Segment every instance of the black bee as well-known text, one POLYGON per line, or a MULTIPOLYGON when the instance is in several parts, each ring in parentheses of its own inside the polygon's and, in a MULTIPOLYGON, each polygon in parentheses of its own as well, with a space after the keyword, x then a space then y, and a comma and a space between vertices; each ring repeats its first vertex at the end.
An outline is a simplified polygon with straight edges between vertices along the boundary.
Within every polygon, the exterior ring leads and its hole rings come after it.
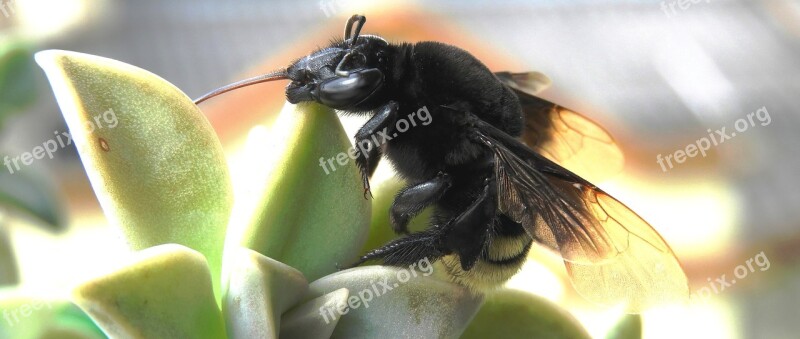
POLYGON ((360 34, 366 18, 357 14, 347 21, 344 38, 293 62, 287 69, 228 85, 197 99, 196 104, 230 90, 262 82, 283 79, 291 80, 285 91, 289 103, 314 101, 349 114, 360 114, 370 118, 355 136, 355 144, 370 143, 369 152, 359 154, 356 161, 361 170, 366 195, 369 191, 369 178, 383 155, 410 185, 398 194, 391 208, 391 222, 395 231, 406 234, 409 220, 430 205, 436 209, 428 230, 406 235, 364 255, 358 263, 378 259, 389 265, 407 265, 426 258, 439 261, 453 281, 477 290, 498 286, 514 275, 523 264, 533 243, 552 249, 561 255, 574 286, 585 298, 603 304, 625 303, 628 310, 636 311, 651 304, 682 299, 688 295, 687 279, 672 250, 652 227, 630 209, 588 181, 561 165, 587 169, 589 174, 621 161, 621 153, 605 130, 579 114, 533 95, 546 78, 536 73, 495 73, 466 51, 440 42, 390 43, 378 36, 360 34), (429 110, 432 122, 397 134, 395 127, 401 112, 415 111, 424 106, 429 110), (383 130, 396 137, 379 146, 370 137, 383 130))

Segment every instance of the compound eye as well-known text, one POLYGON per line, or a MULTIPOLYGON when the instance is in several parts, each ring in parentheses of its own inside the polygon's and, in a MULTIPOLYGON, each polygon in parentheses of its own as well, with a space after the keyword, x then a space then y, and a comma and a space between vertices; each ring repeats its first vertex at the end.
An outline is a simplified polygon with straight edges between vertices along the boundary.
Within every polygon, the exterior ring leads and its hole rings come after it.
POLYGON ((367 69, 350 72, 347 77, 340 77, 329 80, 323 83, 319 86, 319 99, 320 103, 333 108, 346 108, 358 104, 368 97, 383 84, 384 76, 382 72, 377 69, 367 69))

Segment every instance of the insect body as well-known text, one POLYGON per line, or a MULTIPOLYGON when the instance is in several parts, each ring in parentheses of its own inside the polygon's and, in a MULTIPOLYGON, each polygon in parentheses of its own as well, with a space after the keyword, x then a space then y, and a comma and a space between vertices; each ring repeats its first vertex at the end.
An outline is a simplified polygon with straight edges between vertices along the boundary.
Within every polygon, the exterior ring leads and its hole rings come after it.
POLYGON ((366 195, 369 191, 369 178, 382 156, 388 159, 409 185, 398 194, 391 208, 391 223, 397 233, 408 233, 408 221, 427 207, 433 206, 435 211, 429 229, 404 236, 366 254, 360 261, 381 260, 388 265, 407 265, 426 258, 439 261, 454 281, 477 290, 499 286, 518 271, 534 243, 560 253, 574 286, 584 297, 602 304, 625 303, 628 310, 636 311, 652 304, 684 298, 688 293, 686 278, 671 249, 654 229, 627 207, 563 165, 568 163, 596 169, 620 159, 621 154, 605 131, 583 116, 535 96, 535 87, 545 79, 535 73, 493 73, 471 54, 454 46, 433 42, 391 44, 377 36, 359 34, 366 18, 356 15, 347 22, 344 39, 297 60, 284 70, 229 85, 198 99, 198 103, 226 91, 260 82, 287 78, 286 98, 291 103, 314 101, 347 113, 364 115, 370 118, 356 134, 354 143, 371 145, 355 159, 361 171, 366 195), (429 110, 432 123, 399 133, 394 130, 400 112, 413 111, 423 107, 429 110), (370 137, 385 130, 393 137, 383 145, 375 145, 370 137))

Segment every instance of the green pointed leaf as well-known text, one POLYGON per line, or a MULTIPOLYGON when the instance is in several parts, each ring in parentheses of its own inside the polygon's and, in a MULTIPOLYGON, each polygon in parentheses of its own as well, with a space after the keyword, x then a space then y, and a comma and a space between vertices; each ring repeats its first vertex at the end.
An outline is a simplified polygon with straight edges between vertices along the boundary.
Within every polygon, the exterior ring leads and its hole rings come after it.
POLYGON ((320 296, 345 287, 351 292, 347 304, 340 304, 340 308, 320 310, 318 312, 326 314, 332 318, 341 316, 332 337, 337 338, 386 338, 402 336, 409 338, 458 338, 462 333, 480 306, 482 298, 469 292, 462 286, 436 279, 430 276, 433 272, 433 266, 428 263, 412 269, 380 266, 360 267, 335 273, 314 282, 310 285, 310 297, 320 296))
POLYGON ((19 282, 18 272, 15 254, 9 236, 7 228, 4 221, 0 220, 0 286, 7 285, 13 285, 19 282))
POLYGON ((133 249, 142 249, 161 244, 174 243, 185 245, 206 255, 213 275, 215 292, 219 295, 219 282, 225 233, 232 203, 232 188, 221 145, 206 118, 187 96, 168 82, 149 72, 118 61, 79 53, 62 51, 37 52, 36 59, 47 74, 95 192, 109 221, 123 231, 133 249))
POLYGON ((0 207, 13 211, 18 211, 36 218, 53 231, 61 231, 66 227, 63 216, 63 208, 58 199, 54 188, 50 186, 50 181, 43 178, 32 169, 28 169, 17 172, 16 170, 12 173, 5 168, 0 170, 0 207))
POLYGON ((218 307, 213 293, 210 272, 206 261, 202 254, 181 245, 169 244, 154 247, 140 252, 136 261, 112 273, 85 283, 76 289, 73 296, 75 303, 94 319, 107 335, 116 338, 202 338, 217 339, 226 337, 223 317, 218 307))
POLYGON ((370 210, 370 202, 364 198, 359 172, 354 162, 348 158, 346 164, 326 173, 320 165, 320 159, 335 157, 342 152, 346 152, 351 145, 339 120, 333 110, 317 104, 292 105, 287 103, 273 127, 269 141, 257 137, 249 139, 247 147, 252 153, 247 154, 247 159, 255 159, 251 166, 260 176, 247 188, 253 195, 239 199, 231 220, 231 233, 232 245, 245 247, 298 269, 311 281, 336 271, 338 266, 354 262, 368 233, 370 210))
POLYGON ((621 318, 619 322, 612 328, 606 336, 606 339, 642 339, 642 320, 640 315, 636 314, 627 314, 621 318))
POLYGON ((346 288, 342 288, 316 298, 301 304, 295 307, 284 314, 281 320, 280 338, 287 339, 326 338, 330 338, 336 326, 338 325, 339 317, 331 317, 319 311, 322 310, 335 309, 336 305, 345 304, 350 294, 346 288))
POLYGON ((467 339, 480 339, 492 337, 503 338, 531 338, 570 339, 591 338, 585 330, 573 316, 550 301, 529 293, 508 289, 504 289, 487 296, 486 301, 465 332, 462 338, 467 339))
POLYGON ((35 78, 37 74, 33 60, 33 56, 30 47, 21 42, 7 39, 0 39, 0 129, 8 117, 13 114, 19 112, 35 101, 37 91, 35 78))
POLYGON ((308 289, 308 283, 299 271, 251 250, 242 248, 234 252, 231 259, 232 266, 230 272, 229 282, 223 305, 223 311, 226 321, 228 336, 233 339, 264 338, 277 338, 281 325, 281 315, 298 302, 308 289))

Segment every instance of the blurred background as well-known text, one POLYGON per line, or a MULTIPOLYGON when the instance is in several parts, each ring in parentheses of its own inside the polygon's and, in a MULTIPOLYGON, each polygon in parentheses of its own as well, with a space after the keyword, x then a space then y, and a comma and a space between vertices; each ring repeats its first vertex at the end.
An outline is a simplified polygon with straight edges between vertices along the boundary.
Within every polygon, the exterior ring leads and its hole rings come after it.
MULTIPOLYGON (((796 312, 800 299, 800 163, 800 117, 795 106, 800 103, 800 4, 797 0, 697 1, 596 0, 402 1, 322 0, 241 1, 177 0, 0 0, 0 149, 11 158, 29 150, 67 129, 43 72, 32 62, 31 53, 46 49, 67 49, 121 60, 160 75, 193 97, 242 77, 277 68, 342 34, 344 21, 353 13, 367 14, 366 33, 379 34, 391 41, 439 40, 465 48, 495 70, 540 71, 552 77, 553 85, 540 96, 589 116, 610 131, 626 154, 625 170, 599 185, 647 219, 670 243, 686 269, 693 293, 691 303, 647 311, 643 316, 645 338, 796 338, 800 330, 796 312), (675 153, 724 128, 735 136, 701 154, 677 163, 675 153), (738 281, 723 290, 717 280, 738 281), (656 160, 672 155, 672 167, 656 160)), ((12 176, 4 167, 0 176, 2 212, 0 247, 0 285, 19 282, 25 289, 66 296, 73 285, 116 264, 126 253, 124 241, 107 225, 73 147, 58 151, 54 159, 39 159, 12 176)), ((595 337, 602 337, 621 315, 618 311, 591 309, 577 301, 559 262, 533 261, 508 285, 535 292, 571 310, 595 337)), ((270 84, 229 94, 259 105, 243 114, 221 101, 203 107, 232 159, 238 154, 247 131, 256 124, 269 124, 283 101, 282 84, 270 84)), ((346 126, 351 133, 363 120, 346 119, 346 126)), ((392 175, 386 167, 376 180, 392 175)))

